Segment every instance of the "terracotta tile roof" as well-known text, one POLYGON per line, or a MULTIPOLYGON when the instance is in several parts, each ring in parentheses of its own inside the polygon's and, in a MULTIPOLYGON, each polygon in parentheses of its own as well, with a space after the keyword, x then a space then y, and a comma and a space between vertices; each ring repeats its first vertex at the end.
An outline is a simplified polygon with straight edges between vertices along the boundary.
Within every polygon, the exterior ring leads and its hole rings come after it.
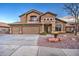
POLYGON ((0 27, 11 27, 6 23, 0 22, 0 27))

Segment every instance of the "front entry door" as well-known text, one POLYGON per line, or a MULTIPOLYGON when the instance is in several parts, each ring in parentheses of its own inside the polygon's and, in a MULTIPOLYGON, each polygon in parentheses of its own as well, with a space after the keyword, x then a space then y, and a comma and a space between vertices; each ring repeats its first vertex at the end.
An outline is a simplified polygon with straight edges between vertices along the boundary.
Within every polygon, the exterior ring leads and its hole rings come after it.
POLYGON ((48 33, 52 32, 51 31, 51 25, 49 24, 45 24, 44 27, 44 31, 48 33))

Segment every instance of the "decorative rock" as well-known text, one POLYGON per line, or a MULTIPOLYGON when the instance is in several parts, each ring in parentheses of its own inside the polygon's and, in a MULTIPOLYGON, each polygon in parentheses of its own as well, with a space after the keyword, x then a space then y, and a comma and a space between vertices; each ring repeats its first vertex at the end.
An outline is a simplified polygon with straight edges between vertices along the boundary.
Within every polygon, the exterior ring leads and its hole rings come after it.
POLYGON ((49 42, 58 42, 63 40, 59 38, 49 38, 49 40, 48 38, 49 42))
POLYGON ((61 38, 58 39, 61 41, 63 41, 63 39, 61 38))
POLYGON ((73 37, 72 40, 76 41, 75 37, 74 39, 73 37))

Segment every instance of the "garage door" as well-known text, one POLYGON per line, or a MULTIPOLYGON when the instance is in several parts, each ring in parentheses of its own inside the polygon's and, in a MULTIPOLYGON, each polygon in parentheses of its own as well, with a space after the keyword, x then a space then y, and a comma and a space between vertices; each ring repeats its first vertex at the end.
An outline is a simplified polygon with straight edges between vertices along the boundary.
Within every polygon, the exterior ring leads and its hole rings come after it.
POLYGON ((32 26, 34 25, 30 25, 28 26, 23 26, 23 34, 38 34, 39 32, 39 26, 36 25, 32 26))
POLYGON ((20 28, 16 26, 17 27, 12 27, 12 33, 15 34, 19 34, 20 32, 20 28))

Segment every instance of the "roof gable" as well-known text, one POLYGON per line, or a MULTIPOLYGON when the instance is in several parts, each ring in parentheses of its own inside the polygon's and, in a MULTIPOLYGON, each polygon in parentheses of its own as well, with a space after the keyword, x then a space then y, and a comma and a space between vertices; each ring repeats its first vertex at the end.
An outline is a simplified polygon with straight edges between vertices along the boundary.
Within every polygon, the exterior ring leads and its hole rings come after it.
POLYGON ((40 14, 40 15, 43 14, 43 13, 34 9, 30 9, 32 10, 28 11, 25 13, 19 16, 20 17, 26 14, 26 15, 33 12, 40 14))
POLYGON ((42 16, 48 14, 50 14, 56 16, 57 16, 57 14, 49 12, 47 12, 41 15, 42 16))

